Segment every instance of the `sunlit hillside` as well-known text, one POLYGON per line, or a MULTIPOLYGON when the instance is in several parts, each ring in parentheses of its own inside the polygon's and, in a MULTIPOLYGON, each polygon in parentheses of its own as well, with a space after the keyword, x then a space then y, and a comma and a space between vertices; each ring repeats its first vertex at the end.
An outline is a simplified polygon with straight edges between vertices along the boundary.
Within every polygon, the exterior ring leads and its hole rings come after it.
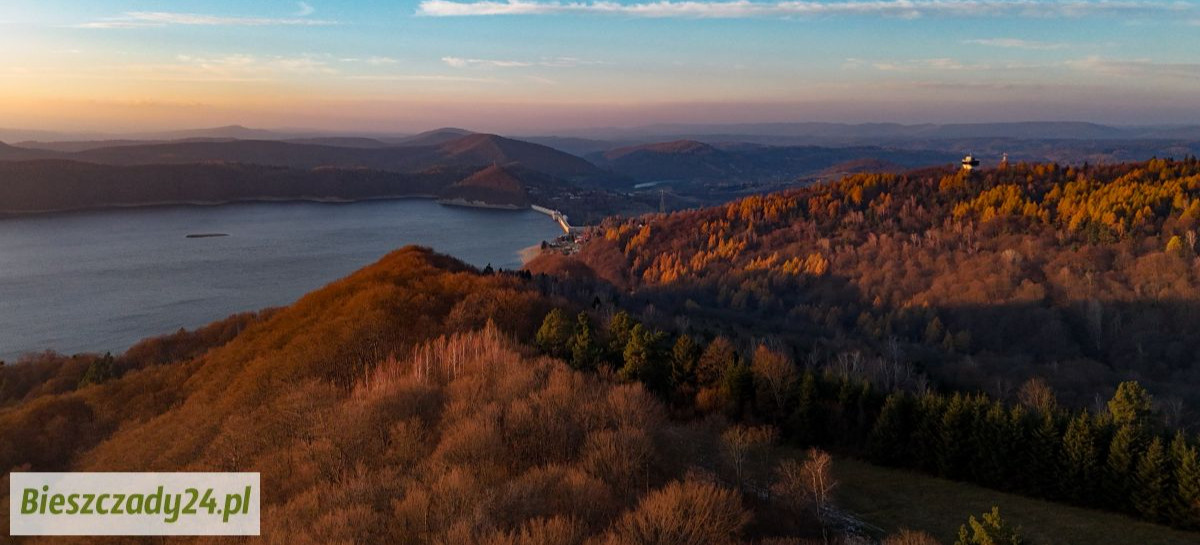
POLYGON ((800 190, 747 198, 727 205, 688 212, 605 222, 576 257, 547 256, 531 266, 534 270, 596 277, 637 294, 624 302, 653 309, 662 318, 684 315, 693 330, 717 335, 735 327, 751 336, 778 336, 805 354, 829 355, 849 350, 892 357, 897 350, 927 373, 951 383, 1006 395, 1029 376, 1044 376, 1076 405, 1090 404, 1094 394, 1127 377, 1152 382, 1160 393, 1196 408, 1200 370, 1192 356, 1200 346, 1193 327, 1200 302, 1197 233, 1200 216, 1200 162, 1190 159, 1104 166, 1015 165, 971 173, 934 170, 902 174, 862 174, 800 190))
POLYGON ((521 344, 549 303, 520 276, 481 273, 423 248, 406 248, 281 310, 236 316, 202 330, 147 341, 118 357, 40 355, 4 369, 5 407, 0 413, 3 466, 36 471, 216 470, 262 472, 264 543, 500 543, 545 544, 682 542, 732 543, 758 535, 820 536, 821 528, 801 487, 806 466, 793 462, 777 475, 770 432, 766 428, 728 427, 721 419, 672 423, 664 404, 636 383, 625 383, 610 375, 581 372, 521 344), (774 484, 781 491, 775 500, 756 495, 774 484))

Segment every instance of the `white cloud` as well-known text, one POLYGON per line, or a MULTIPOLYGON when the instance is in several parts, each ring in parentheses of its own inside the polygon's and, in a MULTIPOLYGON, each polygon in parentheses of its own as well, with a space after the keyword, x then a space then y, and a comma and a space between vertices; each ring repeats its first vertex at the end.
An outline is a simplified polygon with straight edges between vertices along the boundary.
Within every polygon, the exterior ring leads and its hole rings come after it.
POLYGON ((532 63, 520 61, 504 60, 474 59, 448 56, 440 59, 451 67, 458 68, 480 67, 501 68, 524 67, 532 66, 532 63))
POLYGON ((318 75, 331 76, 339 74, 338 70, 320 58, 312 56, 260 56, 245 54, 234 54, 218 56, 203 56, 177 55, 171 63, 133 64, 103 68, 107 73, 120 72, 123 77, 160 81, 220 82, 250 82, 271 81, 292 77, 318 75))
POLYGON ((365 58, 363 62, 373 66, 378 66, 395 64, 399 62, 398 60, 390 57, 376 56, 365 58))
POLYGON ((860 15, 905 18, 932 16, 962 17, 1011 16, 1035 18, 1066 17, 1176 11, 1193 12, 1195 7, 1185 3, 1154 0, 1051 1, 1047 0, 836 0, 830 1, 796 0, 759 1, 741 0, 724 1, 666 0, 624 4, 608 0, 577 1, 543 0, 484 0, 469 2, 450 0, 423 0, 416 11, 418 15, 441 17, 503 15, 613 15, 654 18, 732 18, 860 15))
POLYGON ((172 25, 205 26, 326 26, 339 24, 335 21, 303 18, 273 18, 233 17, 191 13, 132 11, 120 16, 74 25, 74 28, 97 29, 122 29, 156 27, 172 25))
POLYGON ((91 29, 128 29, 154 27, 164 26, 161 24, 128 20, 104 20, 102 21, 96 21, 74 25, 70 28, 91 29))
POLYGON ((1122 60, 1093 56, 1085 58, 1039 63, 1027 63, 1011 61, 996 61, 988 63, 975 63, 948 58, 893 60, 872 60, 857 58, 846 58, 842 65, 843 70, 873 69, 877 71, 911 74, 931 73, 994 74, 1007 72, 1016 73, 1047 73, 1054 71, 1073 70, 1077 72, 1098 75, 1107 78, 1129 78, 1149 81, 1155 79, 1200 80, 1200 62, 1160 62, 1147 59, 1131 59, 1122 60))
POLYGON ((346 79, 365 81, 406 81, 429 82, 460 82, 483 83, 494 83, 499 81, 493 78, 462 77, 458 76, 434 75, 409 74, 385 74, 381 75, 367 75, 351 76, 346 79))
POLYGON ((1200 78, 1200 63, 1167 63, 1157 62, 1147 59, 1123 60, 1107 59, 1093 56, 1083 59, 1068 61, 1064 64, 1074 69, 1109 76, 1149 79, 1158 78, 1195 80, 1200 78))
POLYGON ((311 4, 302 1, 297 3, 298 11, 294 15, 298 17, 306 17, 315 13, 315 9, 311 4))
POLYGON ((1039 50, 1057 50, 1066 48, 1068 45, 1064 43, 1058 43, 1026 40, 1013 38, 992 38, 988 39, 980 39, 966 40, 962 43, 1014 49, 1039 50))
POLYGON ((854 58, 848 58, 843 65, 843 69, 857 69, 868 66, 880 71, 897 72, 931 71, 959 71, 978 68, 977 66, 966 64, 958 60, 950 58, 939 58, 904 60, 872 61, 854 58))
POLYGON ((446 64, 455 68, 509 68, 532 67, 567 68, 580 66, 604 64, 600 61, 592 61, 571 57, 554 57, 546 58, 536 61, 481 59, 448 56, 441 59, 446 64))
POLYGON ((372 56, 368 57, 346 57, 338 59, 340 62, 347 63, 361 63, 373 66, 383 66, 396 64, 400 62, 398 59, 382 56, 372 56))
POLYGON ((153 23, 184 25, 227 26, 320 26, 336 24, 332 21, 292 18, 262 18, 232 17, 198 14, 167 12, 128 12, 126 15, 135 20, 153 23))
POLYGON ((604 61, 588 60, 571 57, 555 57, 544 59, 537 64, 541 66, 559 68, 598 65, 608 64, 604 61))

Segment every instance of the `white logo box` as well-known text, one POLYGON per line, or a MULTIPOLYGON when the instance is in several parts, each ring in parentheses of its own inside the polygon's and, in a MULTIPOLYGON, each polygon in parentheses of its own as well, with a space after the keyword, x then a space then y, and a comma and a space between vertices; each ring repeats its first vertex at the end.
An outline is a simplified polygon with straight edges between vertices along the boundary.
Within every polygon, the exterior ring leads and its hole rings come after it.
POLYGON ((260 532, 260 473, 167 472, 161 473, 133 473, 99 472, 89 473, 19 472, 10 474, 10 535, 18 536, 257 536, 260 532))

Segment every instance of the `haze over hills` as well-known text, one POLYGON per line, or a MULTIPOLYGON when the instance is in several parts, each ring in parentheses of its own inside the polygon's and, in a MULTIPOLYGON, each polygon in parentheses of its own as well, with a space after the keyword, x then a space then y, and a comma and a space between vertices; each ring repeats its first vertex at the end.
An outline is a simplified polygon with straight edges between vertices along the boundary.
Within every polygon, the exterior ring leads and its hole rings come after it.
MULTIPOLYGON (((39 167, 43 175, 67 161, 117 166, 230 164, 257 165, 303 170, 322 168, 359 169, 435 177, 443 182, 438 192, 482 169, 495 165, 520 168, 524 179, 555 179, 576 185, 574 191, 561 184, 539 184, 546 190, 527 194, 544 203, 581 203, 579 191, 591 192, 609 213, 661 206, 677 209, 721 202, 749 194, 794 187, 852 172, 890 172, 955 163, 967 152, 994 166, 1007 154, 1013 162, 1051 161, 1070 164, 1105 163, 1200 154, 1200 131, 1194 127, 1120 127, 1074 122, 918 125, 880 124, 790 123, 714 125, 658 125, 629 129, 600 129, 576 132, 608 140, 573 136, 529 137, 532 141, 447 127, 412 135, 303 134, 235 126, 131 135, 121 140, 80 140, 0 145, 0 161, 58 160, 39 167), (446 181, 447 174, 461 178, 446 181)), ((526 201, 519 191, 501 191, 494 203, 507 206, 526 201)), ((482 195, 491 193, 466 185, 455 190, 482 195)), ((289 198, 304 191, 287 190, 276 195, 289 198)), ((240 191, 230 199, 243 198, 248 192, 240 191)), ((53 184, 53 175, 41 179, 53 184)))
POLYGON ((953 153, 924 150, 899 150, 871 147, 830 148, 811 146, 769 146, 729 143, 712 145, 692 140, 670 142, 620 148, 589 156, 596 164, 641 181, 678 180, 705 181, 775 181, 809 177, 842 162, 858 159, 874 159, 912 168, 931 165, 950 163, 960 158, 953 153))
POLYGON ((388 139, 388 141, 395 144, 412 146, 433 145, 438 145, 447 143, 469 135, 478 134, 473 131, 464 129, 447 127, 424 132, 412 136, 388 139))
POLYGON ((1154 157, 1194 155, 1200 153, 1200 126, 1173 126, 1120 127, 1080 122, 1027 122, 1023 123, 985 123, 900 125, 884 123, 863 124, 810 123, 723 124, 719 125, 657 125, 623 129, 605 128, 563 132, 559 137, 534 139, 550 146, 562 141, 564 150, 589 156, 620 147, 683 140, 690 140, 715 145, 726 143, 746 143, 785 147, 812 146, 835 148, 873 146, 912 151, 937 151, 957 154, 974 153, 996 164, 1005 153, 1017 161, 1052 161, 1070 163, 1139 161, 1154 157), (597 143, 606 141, 615 144, 607 148, 597 143))
POLYGON ((7 197, 0 211, 15 213, 158 204, 216 203, 249 200, 349 200, 419 196, 473 203, 478 206, 527 208, 532 202, 562 210, 579 218, 599 219, 599 215, 647 211, 649 206, 607 189, 629 185, 627 178, 601 170, 584 159, 551 148, 492 135, 445 130, 421 137, 421 142, 444 141, 440 144, 394 145, 375 140, 322 138, 311 143, 271 140, 190 140, 96 148, 65 152, 0 145, 0 194, 7 197), (495 165, 504 165, 504 169, 487 169, 495 165))
POLYGON ((68 131, 31 130, 16 128, 0 128, 0 141, 11 142, 34 142, 43 143, 64 142, 105 141, 118 140, 144 142, 151 141, 169 141, 195 138, 218 139, 276 139, 299 138, 323 135, 321 131, 300 131, 256 129, 238 125, 230 125, 217 127, 161 131, 115 132, 87 131, 74 132, 68 131))
POLYGON ((781 123, 685 124, 663 124, 626 128, 596 128, 560 131, 556 136, 603 140, 620 139, 661 140, 676 136, 706 136, 705 140, 717 137, 735 140, 748 136, 782 138, 797 142, 806 141, 818 145, 893 142, 899 140, 933 140, 967 138, 1070 139, 1078 140, 1117 139, 1195 138, 1200 135, 1200 126, 1140 126, 1120 127, 1087 122, 1055 121, 1032 121, 1026 122, 988 123, 923 124, 873 123, 856 124, 813 122, 781 123))
POLYGON ((113 165, 178 164, 217 162, 254 164, 300 168, 328 166, 372 168, 400 172, 414 172, 438 166, 484 166, 494 163, 517 162, 550 175, 567 179, 587 179, 603 176, 602 172, 586 160, 544 146, 486 134, 468 134, 433 144, 376 146, 373 141, 320 139, 318 144, 272 140, 191 140, 92 148, 74 152, 28 149, 6 145, 0 148, 0 160, 20 160, 52 158, 113 165))

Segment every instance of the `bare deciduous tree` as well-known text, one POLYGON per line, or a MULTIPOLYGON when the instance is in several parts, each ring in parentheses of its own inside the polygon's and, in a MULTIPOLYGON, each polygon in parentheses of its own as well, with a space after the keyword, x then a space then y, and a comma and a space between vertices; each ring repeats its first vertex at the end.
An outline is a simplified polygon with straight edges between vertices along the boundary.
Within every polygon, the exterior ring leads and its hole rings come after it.
POLYGON ((721 448, 723 456, 733 473, 734 483, 740 491, 747 483, 750 472, 750 465, 754 456, 770 446, 779 434, 775 428, 768 426, 753 427, 741 425, 734 425, 721 434, 721 448))
POLYGON ((832 473, 832 456, 820 449, 811 449, 804 460, 789 459, 782 462, 776 470, 777 478, 772 490, 784 505, 797 515, 808 513, 815 517, 821 525, 823 534, 828 539, 827 521, 837 483, 832 473))
POLYGON ((771 405, 768 410, 777 420, 786 413, 788 396, 797 384, 798 374, 792 361, 781 352, 769 349, 765 346, 760 346, 754 353, 752 369, 759 394, 759 398, 766 401, 771 405))

